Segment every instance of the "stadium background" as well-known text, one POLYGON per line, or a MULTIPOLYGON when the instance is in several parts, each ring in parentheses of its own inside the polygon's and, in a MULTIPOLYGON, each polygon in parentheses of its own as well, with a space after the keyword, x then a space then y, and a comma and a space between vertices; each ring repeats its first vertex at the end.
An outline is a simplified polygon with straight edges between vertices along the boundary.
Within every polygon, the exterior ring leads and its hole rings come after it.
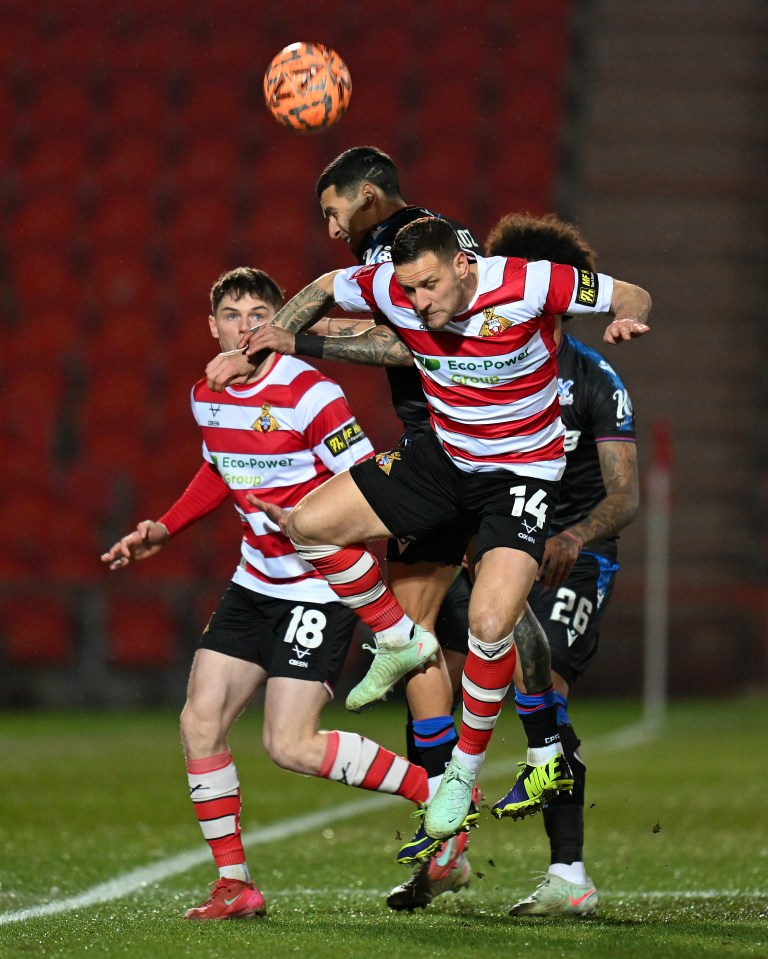
MULTIPOLYGON (((639 416, 641 466, 647 471, 655 422, 670 429, 674 468, 671 554, 670 685, 673 694, 764 690, 768 676, 768 595, 766 588, 765 306, 759 285, 766 278, 766 43, 768 11, 760 0, 665 2, 488 0, 366 4, 170 0, 162 3, 13 1, 2 5, 0 104, 0 320, 2 327, 0 626, 0 702, 1 706, 179 704, 196 636, 236 562, 238 527, 233 511, 222 508, 154 559, 117 576, 102 569, 98 553, 145 516, 156 516, 176 497, 199 464, 199 438, 188 409, 188 389, 213 353, 205 322, 207 289, 221 271, 242 263, 258 264, 293 293, 321 271, 347 264, 347 250, 328 240, 314 195, 314 181, 325 163, 351 144, 372 143, 392 153, 401 171, 404 196, 465 221, 481 239, 500 215, 511 210, 555 211, 579 224, 599 252, 602 270, 647 287, 654 295, 653 336, 609 354, 632 390, 639 416), (261 74, 275 52, 296 39, 313 39, 339 49, 353 76, 352 104, 339 126, 316 137, 299 137, 277 126, 262 104, 261 74)), ((637 694, 641 686, 645 537, 643 516, 622 536, 622 572, 603 636, 603 652, 583 687, 591 695, 637 694)), ((383 373, 328 363, 377 446, 398 438, 383 373)), ((577 334, 599 348, 599 327, 583 324, 577 334)))

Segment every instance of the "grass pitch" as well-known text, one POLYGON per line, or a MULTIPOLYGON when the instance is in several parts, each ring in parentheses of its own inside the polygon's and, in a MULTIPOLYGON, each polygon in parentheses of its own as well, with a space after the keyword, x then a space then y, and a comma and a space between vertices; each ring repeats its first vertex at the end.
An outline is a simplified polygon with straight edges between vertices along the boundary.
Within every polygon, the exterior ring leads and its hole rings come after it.
MULTIPOLYGON (((588 959, 768 956, 768 751, 764 745, 765 702, 761 700, 673 704, 665 728, 650 737, 638 729, 639 709, 632 704, 574 702, 573 711, 588 768, 586 866, 601 895, 599 916, 580 920, 509 918, 509 905, 531 892, 549 860, 540 816, 516 823, 483 816, 471 839, 470 856, 475 874, 470 889, 436 899, 426 911, 393 914, 383 902, 387 891, 409 874, 393 862, 400 834, 411 833, 410 804, 277 770, 260 747, 260 710, 248 711, 231 737, 244 796, 243 823, 252 874, 268 900, 266 920, 192 924, 181 919, 185 909, 204 900, 215 873, 189 804, 175 715, 168 713, 86 714, 5 714, 0 717, 2 859, 0 869, 0 959, 102 957, 222 959, 234 955, 305 959, 454 956, 463 959, 584 957, 588 959)), ((508 789, 523 751, 522 731, 510 708, 499 722, 481 782, 489 804, 508 789)), ((331 706, 323 725, 357 730, 401 750, 403 709, 382 705, 357 717, 331 706)))

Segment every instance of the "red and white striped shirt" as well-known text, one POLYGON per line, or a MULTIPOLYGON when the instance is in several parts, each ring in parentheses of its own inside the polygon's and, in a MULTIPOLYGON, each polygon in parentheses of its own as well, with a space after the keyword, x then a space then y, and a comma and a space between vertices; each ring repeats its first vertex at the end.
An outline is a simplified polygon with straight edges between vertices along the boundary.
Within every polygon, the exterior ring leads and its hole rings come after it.
POLYGON ((319 574, 295 553, 290 542, 266 516, 245 500, 248 491, 283 508, 293 508, 302 497, 331 477, 373 454, 372 446, 351 412, 339 385, 299 359, 279 355, 273 365, 259 381, 242 386, 229 386, 222 394, 211 391, 203 379, 193 386, 191 398, 193 414, 203 433, 203 457, 214 466, 229 489, 244 527, 240 563, 232 579, 244 587, 272 596, 318 603, 337 601, 337 596, 319 574))
POLYGON ((399 285, 391 263, 346 269, 334 278, 334 300, 347 311, 378 310, 386 316, 415 357, 430 410, 432 426, 441 444, 458 468, 466 472, 503 469, 546 480, 559 480, 565 465, 564 430, 559 414, 553 317, 558 314, 603 313, 609 311, 613 289, 612 277, 545 261, 528 262, 515 258, 477 256, 478 287, 467 311, 453 318, 444 329, 435 333, 426 329, 399 285))

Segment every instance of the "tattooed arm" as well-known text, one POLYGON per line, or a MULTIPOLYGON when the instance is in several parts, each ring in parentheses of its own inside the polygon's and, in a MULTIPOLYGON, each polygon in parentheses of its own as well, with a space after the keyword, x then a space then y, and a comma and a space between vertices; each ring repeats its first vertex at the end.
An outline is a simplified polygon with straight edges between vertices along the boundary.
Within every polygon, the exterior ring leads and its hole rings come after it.
POLYGON ((607 496, 581 521, 569 530, 579 537, 584 545, 592 541, 613 536, 632 522, 639 510, 639 478, 635 443, 623 441, 604 441, 597 444, 602 476, 607 496))
POLYGON ((618 440, 598 443, 598 452, 602 476, 607 495, 580 521, 565 531, 555 534, 547 540, 544 556, 538 577, 546 586, 555 587, 566 579, 575 563, 581 548, 596 540, 614 536, 635 518, 639 507, 639 479, 635 443, 618 440))
MULTIPOLYGON (((276 314, 270 324, 293 333, 299 332, 324 317, 334 304, 333 291, 335 277, 340 270, 325 274, 309 284, 285 304, 276 314)), ((263 349, 259 345, 254 346, 254 337, 258 343, 258 333, 261 327, 246 335, 239 342, 239 347, 245 350, 248 356, 263 349)))
POLYGON ((413 356, 394 331, 387 327, 370 325, 360 333, 328 336, 290 333, 286 330, 267 324, 251 335, 259 350, 264 349, 287 355, 300 355, 325 359, 333 359, 356 364, 384 366, 413 366, 413 356))
MULTIPOLYGON (((329 317, 313 324, 310 333, 295 333, 280 325, 266 323, 249 332, 243 343, 250 342, 249 350, 256 352, 267 350, 286 355, 297 355, 325 359, 332 359, 355 364, 402 367, 415 365, 412 354, 394 330, 385 325, 378 325, 369 320, 350 319, 329 317)), ((279 320, 282 310, 274 319, 279 320)))
POLYGON ((356 336, 373 328, 375 321, 368 319, 359 319, 344 317, 335 317, 329 316, 319 321, 304 332, 321 336, 330 336, 347 337, 356 336))
POLYGON ((387 327, 374 326, 356 335, 314 338, 302 337, 300 331, 314 324, 327 313, 334 304, 333 291, 335 272, 330 272, 311 283, 295 296, 278 312, 270 325, 261 326, 241 339, 239 346, 249 356, 268 350, 276 350, 369 365, 398 366, 413 365, 412 355, 395 333, 387 327), (289 341, 279 335, 281 330, 293 334, 293 348, 289 350, 289 341))
POLYGON ((394 331, 387 326, 375 326, 359 334, 350 336, 329 336, 313 337, 299 335, 296 339, 296 353, 357 364, 387 366, 414 366, 413 355, 394 331), (318 344, 318 352, 310 351, 306 347, 316 340, 318 344))
POLYGON ((396 366, 414 366, 413 355, 394 330, 384 324, 384 317, 376 312, 377 321, 348 319, 329 317, 313 326, 308 332, 317 336, 305 336, 300 334, 295 343, 296 354, 367 365, 396 366))

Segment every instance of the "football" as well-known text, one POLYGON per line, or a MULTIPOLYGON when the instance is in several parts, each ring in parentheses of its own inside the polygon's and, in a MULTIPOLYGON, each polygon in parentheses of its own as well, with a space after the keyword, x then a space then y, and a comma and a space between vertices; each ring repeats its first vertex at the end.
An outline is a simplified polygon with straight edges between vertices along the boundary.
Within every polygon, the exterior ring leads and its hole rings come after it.
POLYGON ((352 86, 348 68, 336 51, 317 43, 297 42, 286 47, 273 58, 265 72, 263 85, 266 104, 273 116, 284 126, 299 133, 314 133, 326 129, 340 120, 349 105, 352 86))

